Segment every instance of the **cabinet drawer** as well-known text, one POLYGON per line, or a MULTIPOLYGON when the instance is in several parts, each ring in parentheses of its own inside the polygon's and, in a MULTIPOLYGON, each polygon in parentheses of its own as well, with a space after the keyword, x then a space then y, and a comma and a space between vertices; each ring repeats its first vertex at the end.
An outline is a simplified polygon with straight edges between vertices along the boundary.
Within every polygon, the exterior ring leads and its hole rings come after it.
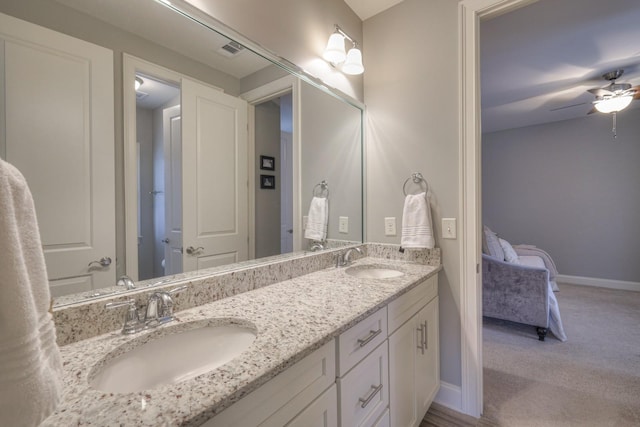
POLYGON ((275 425, 270 422, 276 419, 292 420, 295 416, 335 382, 335 340, 331 341, 325 345, 275 377, 236 403, 205 423, 206 427, 229 426, 245 427, 261 425, 266 421, 265 425, 275 425), (277 414, 276 418, 269 418, 277 414))
POLYGON ((376 422, 372 427, 390 427, 390 411, 388 408, 383 414, 376 422))
POLYGON ((388 346, 386 340, 345 376, 337 380, 339 397, 338 396, 341 427, 373 426, 388 407, 389 400, 388 369, 388 346))
POLYGON ((387 308, 384 307, 363 320, 351 328, 344 332, 338 337, 337 344, 338 357, 337 358, 337 372, 340 377, 344 376, 348 371, 387 338, 387 308))
POLYGON ((337 427, 338 423, 337 414, 337 388, 335 383, 330 389, 326 391, 317 399, 293 419, 285 424, 283 423, 277 424, 278 426, 293 427, 337 427))
POLYGON ((388 329, 390 334, 403 324, 436 296, 438 291, 437 275, 434 275, 421 283, 411 290, 390 303, 388 306, 388 329))

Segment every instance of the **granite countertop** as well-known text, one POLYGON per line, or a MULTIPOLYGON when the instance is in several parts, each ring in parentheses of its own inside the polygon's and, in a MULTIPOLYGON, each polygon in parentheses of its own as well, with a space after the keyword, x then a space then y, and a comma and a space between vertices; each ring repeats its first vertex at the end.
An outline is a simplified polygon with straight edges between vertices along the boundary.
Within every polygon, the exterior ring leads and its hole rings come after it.
POLYGON ((386 279, 359 279, 345 273, 345 268, 329 268, 176 313, 176 321, 155 329, 128 336, 116 331, 61 347, 64 366, 64 399, 54 414, 45 420, 42 426, 79 425, 122 426, 199 425, 240 399, 364 318, 419 283, 424 279, 437 273, 441 267, 368 257, 357 260, 353 265, 381 265, 403 271, 403 276, 386 279), (133 393, 108 393, 90 388, 88 382, 94 366, 99 365, 107 355, 117 353, 120 346, 129 347, 159 335, 204 324, 229 322, 247 324, 256 328, 257 336, 252 345, 238 357, 213 371, 179 383, 133 393))

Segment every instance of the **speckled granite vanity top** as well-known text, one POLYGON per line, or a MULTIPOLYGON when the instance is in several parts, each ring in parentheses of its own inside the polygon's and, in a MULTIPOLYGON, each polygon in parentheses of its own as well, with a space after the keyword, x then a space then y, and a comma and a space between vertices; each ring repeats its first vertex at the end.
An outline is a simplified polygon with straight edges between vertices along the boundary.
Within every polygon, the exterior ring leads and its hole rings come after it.
POLYGON ((61 347, 65 370, 65 391, 64 400, 55 413, 45 421, 44 426, 96 425, 101 426, 150 426, 199 425, 283 371, 368 315, 410 289, 426 278, 437 273, 441 267, 368 257, 357 260, 353 265, 376 264, 403 271, 404 276, 385 279, 359 279, 345 273, 345 268, 329 268, 176 313, 177 321, 149 331, 126 337, 116 331, 61 347), (89 388, 88 380, 93 368, 108 354, 131 340, 143 340, 146 334, 170 333, 190 322, 228 322, 231 318, 256 326, 257 336, 250 348, 230 362, 212 371, 187 381, 134 393, 111 394, 89 388))

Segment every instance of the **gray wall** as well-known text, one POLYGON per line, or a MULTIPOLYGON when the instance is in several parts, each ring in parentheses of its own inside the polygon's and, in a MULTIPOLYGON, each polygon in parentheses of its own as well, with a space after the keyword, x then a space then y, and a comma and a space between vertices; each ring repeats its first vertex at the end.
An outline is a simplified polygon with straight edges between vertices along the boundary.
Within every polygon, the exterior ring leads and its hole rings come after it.
POLYGON ((279 175, 282 168, 280 156, 280 107, 273 102, 269 101, 255 106, 255 168, 256 174, 255 193, 255 254, 257 258, 274 255, 281 253, 280 247, 281 239, 280 233, 281 227, 281 211, 280 207, 282 182, 279 175), (276 189, 260 189, 260 178, 261 174, 275 176, 276 182, 276 189), (260 155, 275 157, 275 171, 260 170, 260 155))
MULTIPOLYGON (((303 82, 300 94, 301 118, 301 191, 302 215, 307 216, 314 189, 321 181, 326 180, 329 186, 329 213, 327 239, 357 241, 362 241, 362 202, 360 198, 362 183, 361 127, 360 110, 308 84, 303 82), (348 233, 339 233, 339 216, 348 217, 348 233)), ((304 240, 303 247, 307 246, 308 241, 304 240)))
POLYGON ((457 217, 459 204, 458 176, 459 172, 457 80, 457 6, 457 2, 449 0, 407 0, 364 22, 366 68, 364 81, 367 110, 367 241, 400 243, 400 235, 389 237, 384 235, 384 217, 397 217, 397 231, 400 232, 403 202, 402 184, 414 172, 421 172, 428 181, 434 194, 432 208, 437 246, 442 248, 444 270, 439 277, 441 360, 441 379, 449 384, 461 385, 460 281, 459 276, 460 241, 440 239, 440 223, 442 217, 457 217))
POLYGON ((137 121, 136 125, 137 137, 140 152, 139 167, 139 194, 141 195, 139 203, 139 214, 141 218, 138 234, 142 239, 138 241, 138 262, 139 278, 144 279, 153 277, 153 261, 155 249, 154 246, 155 237, 154 232, 154 198, 149 193, 154 190, 153 137, 153 111, 149 109, 137 107, 136 112, 136 117, 137 121))
POLYGON ((640 282, 640 228, 638 224, 640 210, 640 109, 622 111, 618 116, 618 138, 613 140, 611 131, 612 119, 609 115, 596 114, 577 119, 486 134, 482 137, 483 153, 483 218, 485 223, 505 239, 513 243, 530 243, 545 249, 552 255, 560 273, 566 275, 640 282))

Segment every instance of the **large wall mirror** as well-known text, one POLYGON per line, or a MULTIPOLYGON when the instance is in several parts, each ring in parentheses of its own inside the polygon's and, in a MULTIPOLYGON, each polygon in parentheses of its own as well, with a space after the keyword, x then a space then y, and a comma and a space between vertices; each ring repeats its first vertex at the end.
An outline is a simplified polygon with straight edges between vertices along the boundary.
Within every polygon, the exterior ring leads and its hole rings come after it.
POLYGON ((0 114, 7 131, 0 138, 0 155, 23 171, 34 195, 52 289, 58 305, 126 290, 114 284, 125 273, 141 286, 154 285, 188 272, 210 272, 273 257, 363 242, 362 120, 363 105, 294 71, 292 66, 237 35, 233 31, 182 1, 164 2, 153 0, 29 0, 1 6, 3 28, 0 33, 4 101, 0 114), (329 197, 327 236, 322 240, 304 238, 312 199, 329 197))

